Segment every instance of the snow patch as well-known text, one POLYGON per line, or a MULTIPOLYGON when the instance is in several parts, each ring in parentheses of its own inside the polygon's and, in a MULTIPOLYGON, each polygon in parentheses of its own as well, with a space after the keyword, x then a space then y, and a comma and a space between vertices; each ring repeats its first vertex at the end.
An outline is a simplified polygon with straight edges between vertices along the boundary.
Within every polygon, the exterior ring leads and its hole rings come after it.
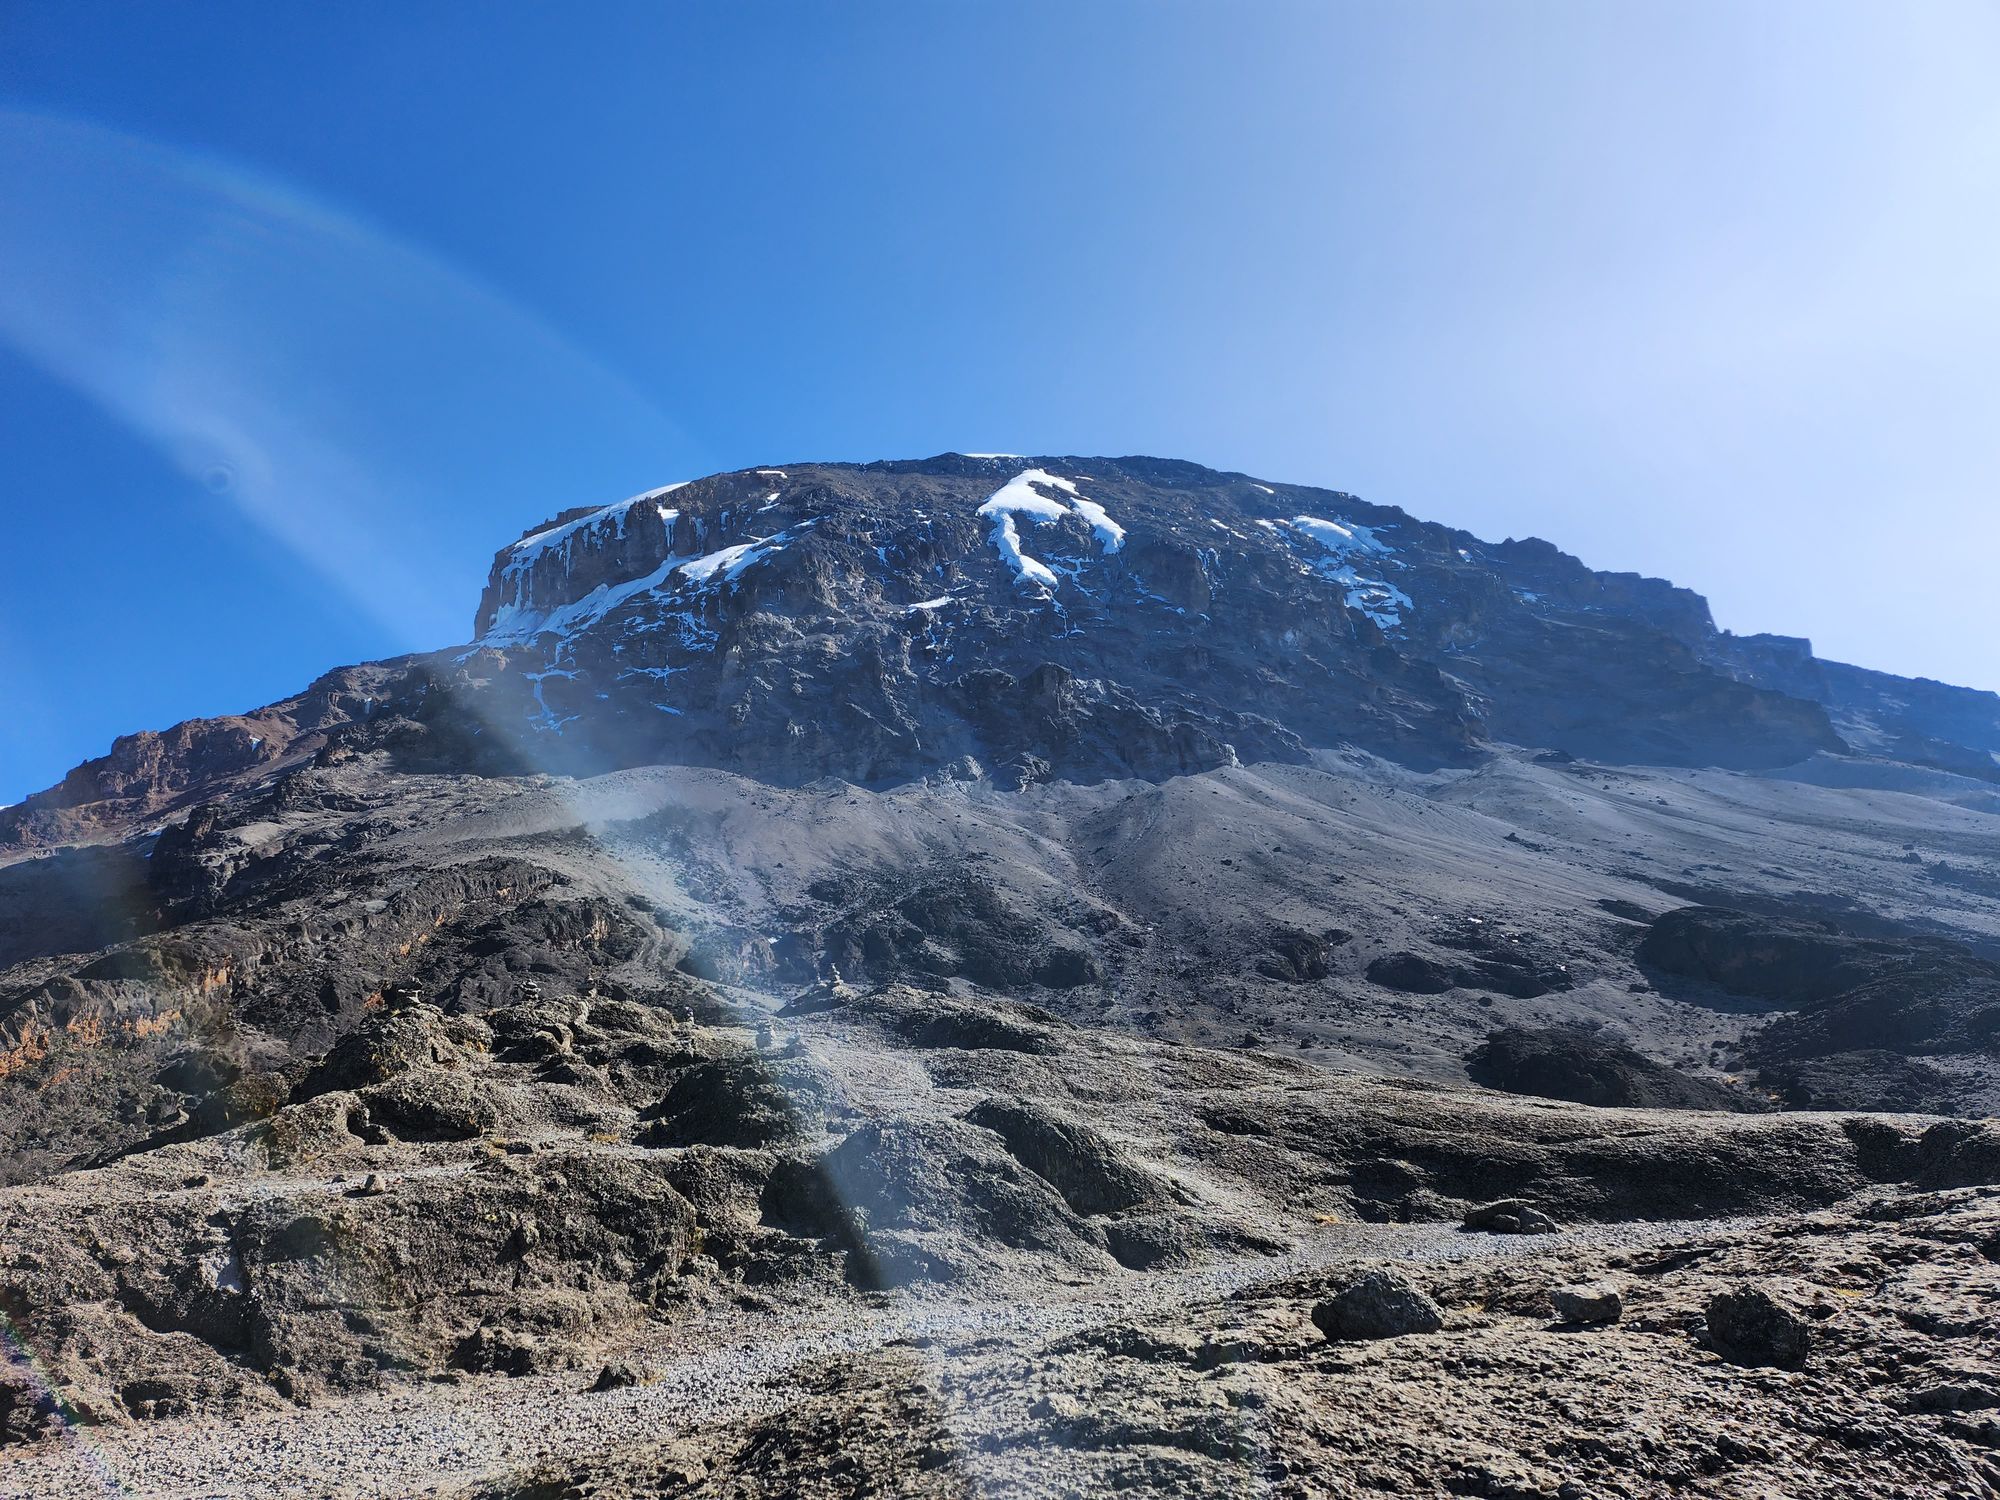
POLYGON ((1089 524, 1103 553, 1108 555, 1122 549, 1126 535, 1125 529, 1112 519, 1101 504, 1081 497, 1075 482, 1036 468, 1021 472, 981 504, 976 514, 994 522, 990 540, 1019 578, 1053 591, 1059 584, 1055 572, 1023 551, 1015 516, 1026 515, 1038 524, 1057 521, 1074 514, 1089 524), (1069 502, 1041 493, 1041 489, 1056 489, 1069 497, 1069 502))
POLYGON ((675 571, 694 582, 704 584, 720 579, 732 584, 746 569, 782 548, 787 534, 781 533, 774 537, 754 539, 750 542, 732 545, 678 565, 675 571))
POLYGON ((1301 514, 1286 523, 1316 540, 1327 550, 1337 555, 1359 552, 1386 556, 1393 550, 1376 538, 1373 528, 1331 521, 1301 514))
POLYGON ((1089 523, 1097 537, 1104 553, 1108 554, 1116 552, 1122 548, 1126 535, 1125 529, 1110 518, 1102 504, 1079 497, 1072 500, 1072 509, 1089 523))
POLYGON ((656 488, 599 509, 575 520, 545 529, 522 539, 509 549, 513 556, 506 570, 510 573, 526 570, 543 553, 554 547, 567 547, 579 533, 595 529, 608 521, 616 524, 617 534, 622 537, 626 516, 634 505, 658 499, 687 485, 691 481, 682 481, 656 488))
POLYGON ((498 645, 523 642, 542 633, 571 634, 594 623, 637 594, 663 585, 676 560, 670 559, 647 575, 619 584, 602 584, 580 599, 546 612, 532 610, 513 602, 500 606, 480 645, 498 645))
POLYGON ((1034 488, 1037 484, 1076 494, 1074 482, 1038 469, 1030 469, 1016 476, 980 506, 977 514, 984 518, 1007 513, 1029 514, 1039 520, 1058 520, 1068 513, 1068 508, 1059 500, 1042 495, 1034 488))
MULTIPOLYGON (((516 603, 502 604, 479 644, 489 646, 522 643, 543 634, 571 635, 592 625, 639 594, 667 590, 677 577, 698 587, 734 583, 745 570, 782 549, 794 533, 790 530, 716 550, 692 559, 673 554, 643 577, 612 584, 602 584, 580 599, 545 612, 528 609, 516 603)), ((679 512, 666 512, 669 519, 679 512)))
POLYGON ((501 571, 501 578, 511 584, 510 595, 496 613, 496 626, 501 617, 525 617, 526 595, 533 570, 541 558, 552 551, 560 552, 566 566, 576 538, 610 524, 617 539, 622 539, 632 507, 652 502, 663 524, 670 525, 680 512, 657 504, 658 499, 689 484, 686 480, 655 488, 594 511, 572 521, 535 532, 511 546, 508 561, 501 571))
POLYGON ((1305 570, 1342 587, 1345 606, 1365 615, 1385 632, 1401 627, 1402 611, 1415 607, 1409 596, 1384 578, 1365 575, 1355 565, 1356 558, 1377 558, 1393 562, 1393 549, 1377 537, 1374 528, 1301 514, 1284 522, 1260 521, 1260 525, 1294 545, 1307 541, 1320 549, 1305 570))
POLYGON ((1057 576, 1042 563, 1022 552, 1019 535, 1011 513, 1002 513, 991 534, 991 541, 1019 578, 1053 591, 1058 585, 1057 576))

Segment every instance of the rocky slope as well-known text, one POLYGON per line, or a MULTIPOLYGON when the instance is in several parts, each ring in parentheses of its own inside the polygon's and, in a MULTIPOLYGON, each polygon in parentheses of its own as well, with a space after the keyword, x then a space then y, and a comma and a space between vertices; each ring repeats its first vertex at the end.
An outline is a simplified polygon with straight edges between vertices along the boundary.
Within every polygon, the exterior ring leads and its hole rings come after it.
POLYGON ((285 704, 132 738, 0 819, 0 1303, 28 1352, 0 1385, 3 1494, 56 1493, 113 1450, 138 1494, 581 1494, 1146 1489, 1524 1494, 1786 1491, 1981 1493, 1990 1273, 2000 1059, 2000 699, 1816 661, 1802 642, 1717 633, 1699 596, 1656 580, 1594 573, 1541 541, 1490 543, 1348 497, 1162 461, 951 457, 743 471, 558 516, 499 553, 468 646, 333 672, 285 704), (1707 1304, 1745 1280, 1827 1331, 1805 1373, 1776 1395, 1731 1374, 1707 1304), (1363 1357, 1328 1344, 1308 1314, 1344 1274, 1401 1264, 1438 1320, 1363 1357), (1545 1327, 1557 1277, 1617 1281, 1638 1319, 1601 1335, 1545 1327), (1492 1439, 1446 1443, 1420 1390, 1442 1370, 1492 1439), (1340 1416, 1362 1390, 1390 1403, 1399 1447, 1375 1453, 1340 1416), (569 1455, 552 1467, 476 1420, 484 1405, 569 1455), (1592 1438, 1617 1400, 1641 1405, 1649 1445, 1592 1438), (1561 1226, 1558 1251, 1459 1225, 1561 1226), (1857 1460, 1825 1434, 1856 1422, 1879 1434, 1857 1460), (1740 1425, 1740 1452, 1704 1435, 1707 1409, 1740 1425), (1801 1246, 1782 1275, 1759 1273, 1758 1246, 1801 1246), (1526 1415, 1530 1388, 1566 1414, 1526 1415))
POLYGON ((1802 640, 1718 633, 1701 596, 1653 578, 1597 573, 1539 539, 1494 543, 1346 495, 1150 459, 943 457, 920 462, 798 466, 718 475, 604 507, 566 511, 497 554, 468 648, 331 675, 295 700, 246 716, 136 736, 0 818, 0 841, 28 848, 122 828, 313 752, 385 746, 412 768, 585 771, 658 763, 714 765, 793 785, 827 774, 874 787, 942 774, 1012 786, 1053 779, 1155 778, 1242 762, 1303 761, 1327 746, 1356 746, 1417 768, 1475 764, 1497 743, 1610 762, 1751 768, 1793 765, 1817 754, 1877 756, 2000 782, 2000 696, 1818 662, 1802 640))

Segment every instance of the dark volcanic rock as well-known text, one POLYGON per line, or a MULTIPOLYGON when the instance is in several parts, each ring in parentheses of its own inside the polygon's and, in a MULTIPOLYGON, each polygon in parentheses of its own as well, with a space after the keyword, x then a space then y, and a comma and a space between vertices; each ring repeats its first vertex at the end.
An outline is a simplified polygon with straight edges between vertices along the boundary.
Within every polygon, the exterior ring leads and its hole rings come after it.
POLYGON ((1741 1110, 1750 1102, 1724 1085, 1689 1076, 1587 1028, 1508 1028, 1497 1031, 1467 1058, 1472 1081, 1503 1091, 1602 1106, 1680 1109, 1741 1110))
POLYGON ((620 1360, 604 1364, 590 1387, 592 1392, 604 1392, 632 1387, 643 1383, 643 1376, 637 1367, 628 1361, 620 1360))
POLYGON ((1058 1043, 1043 1023, 1055 1021, 1053 1016, 1032 1006, 1015 1006, 1002 1010, 908 989, 892 988, 846 999, 844 1010, 874 1020, 907 1044, 919 1048, 997 1050, 1042 1055, 1056 1052, 1058 1043))
POLYGON ((33 1443, 55 1435, 62 1427, 62 1417, 56 1398, 31 1373, 10 1371, 0 1377, 0 1448, 33 1443))
POLYGON ((131 738, 0 822, 0 1309, 65 1403, 0 1380, 0 1441, 87 1462, 57 1424, 175 1421, 161 1485, 242 1486, 177 1445, 237 1445, 289 1403, 307 1441, 249 1445, 269 1487, 296 1457, 372 1461, 320 1438, 392 1407, 405 1487, 448 1492, 464 1452, 425 1474, 432 1384, 476 1378, 539 1462, 518 1495, 962 1494, 1027 1468, 1049 1493, 1563 1495, 1576 1488, 1912 1495, 1983 1475, 2000 1134, 1984 1122, 1690 1111, 1737 1100, 1653 1059, 1742 1057, 1792 1102, 1942 1108, 1993 1097, 1997 866, 1989 848, 2000 702, 1819 664, 1803 645, 1719 637, 1699 596, 1660 581, 1592 572, 1543 541, 1491 543, 1344 495, 1149 461, 944 458, 737 473, 559 518, 499 556, 471 646, 338 673, 273 709, 131 738), (645 1369, 677 1413, 630 1469, 615 1395, 645 1369), (1708 1337, 1731 1358, 1809 1363, 1795 1379, 1722 1379, 1678 1337, 1708 1305, 1708 1337), (1424 1288, 1380 1270, 1328 1291, 1319 1256, 1366 1252, 1423 1266, 1424 1288), (889 1285, 972 1282, 983 1314, 883 1296, 889 1285), (1607 1318, 1629 1297, 1630 1328, 1589 1338, 1534 1323, 1607 1318), (895 1367, 881 1379, 805 1359, 817 1346, 895 1367), (1744 1278, 1810 1301, 1809 1321, 1732 1287, 1744 1278), (1455 1062, 1477 1043, 1476 1076, 1533 1100, 1462 1087, 1455 1062), (1443 1245, 1466 1205, 1466 1228, 1542 1238, 1443 1245), (773 1378, 716 1383, 711 1356, 773 1378), (1654 922, 1660 892, 1707 905, 1654 922), (393 1384, 387 1406, 338 1399, 393 1384))
POLYGON ((163 732, 145 732, 119 737, 107 755, 77 767, 61 783, 0 812, 0 847, 44 847, 157 818, 165 811, 216 796, 224 790, 284 765, 297 763, 324 745, 330 733, 368 717, 372 695, 397 676, 399 663, 381 663, 332 671, 295 697, 245 715, 185 722, 163 732))
POLYGON ((824 883, 813 894, 842 910, 819 931, 816 947, 846 975, 880 980, 963 977, 990 988, 1010 989, 1033 985, 1068 989, 1101 978, 1101 967, 1086 938, 1045 910, 1021 906, 995 882, 968 871, 928 871, 916 877, 894 872, 824 883))
POLYGON ((825 1157, 821 1168, 834 1196, 859 1226, 876 1279, 892 1284, 920 1280, 957 1280, 968 1268, 958 1260, 966 1245, 949 1236, 968 1233, 972 1240, 1089 1266, 1107 1263, 1101 1233, 1091 1231, 1046 1180, 1022 1167, 991 1134, 962 1123, 899 1120, 865 1124, 825 1157))
POLYGON ((304 1077, 294 1092, 295 1101, 303 1101, 333 1090, 355 1090, 386 1083, 408 1072, 466 1065, 466 1047, 478 1034, 461 1023, 453 1023, 437 1008, 419 1004, 400 1011, 377 1013, 340 1039, 304 1077))
POLYGON ((1600 1283, 1559 1286, 1551 1292, 1551 1302, 1557 1318, 1572 1325, 1594 1325, 1615 1322, 1622 1316, 1623 1300, 1615 1287, 1600 1283))
POLYGON ((1359 1275, 1312 1308, 1312 1321, 1329 1340, 1371 1340, 1434 1332, 1443 1327, 1443 1312, 1429 1295, 1401 1273, 1385 1269, 1372 1269, 1359 1275))
POLYGON ((1930 1126, 1918 1140, 1915 1158, 1917 1179, 1927 1187, 1946 1188, 2000 1183, 2000 1125, 1992 1121, 1949 1120, 1930 1126))
POLYGON ((1797 1369, 1805 1364, 1812 1345, 1812 1328, 1808 1322, 1778 1304, 1767 1292, 1746 1284, 1714 1295, 1705 1308, 1710 1345, 1725 1359, 1736 1364, 1797 1369))
POLYGON ((1468 1230, 1507 1234, 1546 1234, 1559 1232, 1560 1226, 1551 1217, 1534 1204, 1518 1199, 1504 1199, 1484 1204, 1467 1211, 1463 1218, 1463 1227, 1468 1230))
POLYGON ((1154 1176, 1123 1159, 1117 1148, 1098 1132, 1040 1106, 988 1098, 967 1115, 972 1123, 994 1131, 1004 1140, 1010 1153, 1031 1171, 1051 1183, 1075 1212, 1085 1215, 1118 1213, 1166 1196, 1164 1186, 1154 1176))
POLYGON ((1786 1108, 1949 1113, 1957 1106, 1960 1089, 1957 1079, 1934 1065, 1884 1049, 1865 1049, 1794 1058, 1776 1056, 1759 1046, 1758 1082, 1776 1093, 1786 1108))
POLYGON ((1824 1108, 1883 1108, 1947 1104, 1957 1090, 1934 1068, 1895 1062, 1893 1057, 1991 1054, 2000 1048, 2000 964, 1948 939, 1919 935, 1863 936, 1844 930, 1831 918, 1690 906, 1658 917, 1637 951, 1639 959, 1668 977, 1701 981, 1791 1012, 1776 1017, 1751 1039, 1746 1053, 1795 1104, 1824 1108))
POLYGON ((1366 974, 1370 981, 1388 988, 1415 994, 1439 994, 1451 989, 1457 984, 1453 971, 1432 960, 1405 950, 1374 959, 1367 967, 1366 974))
POLYGON ((821 1086, 798 1064, 771 1062, 747 1054, 700 1062, 680 1074, 656 1110, 644 1140, 649 1144, 663 1146, 713 1145, 741 1147, 766 1147, 804 1138, 823 1126, 824 1112, 821 1086))
MULTIPOLYGON (((408 771, 501 774, 674 762, 723 766, 794 785, 832 774, 863 785, 961 773, 1012 783, 1134 775, 1157 779, 1254 760, 1304 761, 1315 748, 1348 743, 1419 766, 1463 764, 1495 741, 1605 761, 1771 768, 1846 749, 1842 731, 1975 774, 2000 744, 2000 697, 1817 662, 1806 643, 1717 633, 1701 596, 1659 580, 1594 571, 1537 538, 1495 544, 1335 491, 1271 485, 1164 459, 933 459, 724 473, 603 508, 567 510, 498 553, 474 621, 475 648, 333 672, 296 698, 255 713, 131 737, 50 791, 0 813, 0 847, 40 847, 78 833, 126 827, 276 772, 387 751, 408 771), (1003 537, 993 500, 1016 507, 1003 537)), ((199 859, 181 897, 201 897, 199 859)))
POLYGON ((1333 949, 1351 940, 1351 933, 1335 930, 1316 934, 1292 930, 1281 930, 1273 933, 1269 939, 1270 953, 1258 962, 1257 971, 1265 977, 1291 983, 1309 983, 1327 977, 1331 970, 1330 955, 1333 949))

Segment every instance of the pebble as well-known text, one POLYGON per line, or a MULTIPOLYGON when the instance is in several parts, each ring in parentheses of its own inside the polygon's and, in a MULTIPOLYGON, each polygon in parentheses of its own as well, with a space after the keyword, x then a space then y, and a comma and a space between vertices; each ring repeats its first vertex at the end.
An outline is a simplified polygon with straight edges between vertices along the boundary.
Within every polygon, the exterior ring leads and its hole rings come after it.
MULTIPOLYGON (((1202 1303, 1345 1260, 1435 1264, 1515 1257, 1553 1242, 1462 1234, 1447 1225, 1336 1225, 1286 1256, 1244 1256, 1174 1273, 1120 1276, 1078 1288, 1050 1288, 1041 1302, 1023 1301, 1018 1283, 996 1284, 982 1297, 963 1289, 931 1288, 906 1290, 874 1309, 840 1306, 779 1317, 726 1310, 667 1330, 625 1357, 659 1378, 599 1394, 578 1392, 573 1377, 479 1377, 459 1386, 416 1387, 230 1419, 199 1418, 70 1433, 51 1447, 13 1457, 0 1470, 0 1500, 343 1500, 418 1493, 445 1483, 471 1484, 532 1463, 541 1453, 590 1451, 782 1410, 796 1397, 786 1377, 805 1364, 903 1342, 940 1348, 989 1340, 1030 1347, 1080 1330, 1202 1303)), ((1727 1228, 1732 1220, 1591 1226, 1564 1235, 1559 1243, 1595 1247, 1646 1246, 1727 1228)))

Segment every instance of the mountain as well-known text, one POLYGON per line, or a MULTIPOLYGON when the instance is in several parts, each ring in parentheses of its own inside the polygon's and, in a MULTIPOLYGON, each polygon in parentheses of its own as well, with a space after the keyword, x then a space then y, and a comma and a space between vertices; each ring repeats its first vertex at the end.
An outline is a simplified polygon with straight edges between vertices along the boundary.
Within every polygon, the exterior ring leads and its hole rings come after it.
POLYGON ((873 788, 946 775, 1011 787, 1051 780, 1157 779, 1239 763, 1309 763, 1317 751, 1350 746, 1417 768, 1478 765, 1497 745, 1534 747, 1614 764, 1772 769, 1827 755, 1892 760, 2000 783, 2000 696, 1817 661, 1804 640, 1719 633, 1701 596, 1656 579, 1594 572, 1539 539, 1492 543, 1336 492, 1273 484, 1159 459, 944 457, 919 462, 798 466, 721 475, 555 516, 498 553, 474 621, 472 647, 332 674, 296 698, 255 713, 121 740, 111 754, 5 814, 0 837, 27 846, 155 815, 241 773, 265 774, 332 736, 350 748, 392 747, 404 765, 585 774, 645 764, 709 765, 792 786, 828 775, 873 788))
POLYGON ((1356 1393, 1329 1379, 1311 1310, 1357 1262, 1402 1266, 1441 1300, 1463 1360, 1498 1371, 1559 1275, 1625 1276, 1654 1332, 1620 1332, 1567 1398, 1578 1410, 1612 1390, 1679 1434, 1645 1451, 1597 1452, 1575 1430, 1516 1431, 1503 1377, 1479 1394, 1527 1479, 1439 1438, 1436 1413, 1399 1407, 1405 1447, 1376 1486, 1480 1494, 1655 1493, 1717 1461, 1780 1493, 1834 1481, 1746 1390, 1728 1398, 1763 1457, 1715 1456, 1687 1358, 1725 1359, 1688 1300, 1731 1294, 1773 1246, 1818 1223, 1779 1301, 1817 1296, 1868 1258, 1927 1269, 1870 1305, 1825 1304, 1814 1408, 1860 1424, 1887 1387, 1905 1428, 1851 1476, 1866 1494, 1976 1462, 1949 1372, 2000 1349, 1965 1254, 1991 1260, 2000 1096, 2000 697, 1817 660, 1804 640, 1718 632, 1701 596, 1657 579, 1596 572, 1539 539, 1491 542, 1346 495, 1154 459, 944 455, 923 461, 742 470, 557 514, 498 551, 465 645, 336 671, 269 708, 136 735, 0 817, 0 1298, 40 1363, 0 1382, 0 1440, 42 1445, 15 1470, 52 1493, 76 1479, 62 1417, 112 1428, 159 1493, 266 1493, 316 1463, 355 1493, 518 1495, 842 1490, 827 1454, 851 1448, 855 1482, 915 1495, 1021 1483, 1006 1454, 1063 1452, 1069 1483, 1239 1494, 1243 1454, 1305 1494, 1352 1493, 1312 1467, 1356 1393), (1289 1411, 1291 1427, 1221 1429, 1179 1394, 1180 1370, 1261 1369, 1234 1411, 1289 1411), (671 1405, 694 1400, 710 1435, 634 1448, 671 1405), (537 1467, 555 1422, 596 1433, 598 1457, 537 1467), (1569 1225, 1547 1254, 1456 1227, 1569 1225), (765 1371, 780 1395, 714 1394, 724 1357, 765 1371), (494 1436, 450 1385, 516 1413, 525 1447, 494 1436), (868 1435, 945 1426, 929 1467, 868 1435), (1008 1403, 1013 1358, 1053 1371, 1045 1402, 1008 1403), (393 1398, 420 1415, 385 1432, 364 1403, 393 1398), (1899 1361, 1886 1382, 1864 1373, 1870 1340, 1899 1361))

